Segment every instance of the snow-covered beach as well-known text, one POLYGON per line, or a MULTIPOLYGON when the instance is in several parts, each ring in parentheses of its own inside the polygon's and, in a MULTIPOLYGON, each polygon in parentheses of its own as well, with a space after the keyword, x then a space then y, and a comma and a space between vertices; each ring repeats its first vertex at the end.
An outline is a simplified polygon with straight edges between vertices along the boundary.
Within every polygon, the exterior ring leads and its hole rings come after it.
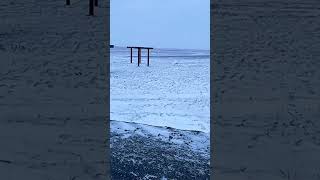
MULTIPOLYGON (((201 50, 189 50, 157 49, 151 51, 151 63, 148 68, 146 64, 146 57, 142 57, 142 63, 139 68, 137 65, 137 57, 133 57, 133 64, 130 63, 130 49, 122 48, 115 48, 111 50, 110 90, 111 96, 111 120, 141 123, 156 126, 163 126, 186 130, 202 131, 203 132, 210 133, 210 118, 209 114, 210 102, 209 92, 210 88, 209 62, 210 60, 209 51, 201 50)), ((143 56, 147 52, 142 52, 143 56)), ((136 55, 135 51, 132 55, 136 55)))
POLYGON ((210 95, 209 70, 210 60, 209 51, 203 50, 171 49, 156 49, 151 51, 150 66, 147 66, 146 52, 142 50, 142 63, 138 68, 136 51, 133 52, 133 63, 130 63, 130 49, 119 47, 111 48, 110 57, 111 64, 110 73, 110 108, 111 152, 112 156, 111 165, 113 177, 158 179, 162 176, 171 179, 183 179, 187 178, 196 179, 209 179, 210 143, 210 95), (131 173, 125 172, 121 166, 128 170, 132 167, 131 173), (130 150, 135 141, 137 143, 134 150, 130 150), (123 153, 119 147, 124 147, 128 149, 123 153), (161 154, 161 158, 156 158, 155 154, 161 154), (142 171, 140 166, 145 166, 142 171))

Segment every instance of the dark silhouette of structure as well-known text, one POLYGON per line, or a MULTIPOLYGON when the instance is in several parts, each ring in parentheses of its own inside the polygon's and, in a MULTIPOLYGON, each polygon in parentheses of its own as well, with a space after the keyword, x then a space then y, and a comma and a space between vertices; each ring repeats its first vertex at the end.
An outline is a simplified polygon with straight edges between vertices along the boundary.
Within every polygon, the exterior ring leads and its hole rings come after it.
POLYGON ((141 50, 143 49, 147 49, 148 53, 147 60, 147 66, 149 66, 150 62, 149 64, 150 58, 149 59, 150 53, 150 49, 154 49, 150 47, 141 47, 133 46, 129 46, 126 48, 130 48, 130 54, 131 52, 130 57, 130 61, 132 64, 132 59, 133 55, 132 57, 133 52, 133 48, 138 49, 138 66, 140 65, 141 61, 141 50))
MULTIPOLYGON (((97 8, 98 4, 98 0, 89 0, 89 14, 90 16, 94 16, 94 6, 96 6, 97 8)), ((66 0, 66 5, 70 5, 72 3, 70 1, 72 0, 66 0)))
POLYGON ((89 15, 92 16, 94 15, 94 0, 89 0, 89 15))

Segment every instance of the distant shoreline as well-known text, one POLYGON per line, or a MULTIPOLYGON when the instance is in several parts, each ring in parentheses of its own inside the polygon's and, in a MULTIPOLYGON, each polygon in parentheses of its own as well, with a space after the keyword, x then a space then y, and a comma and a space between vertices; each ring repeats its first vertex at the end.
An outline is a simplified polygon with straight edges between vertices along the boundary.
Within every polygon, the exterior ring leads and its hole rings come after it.
MULTIPOLYGON (((183 50, 198 51, 210 51, 210 49, 196 49, 182 48, 168 48, 154 47, 155 50, 160 50, 158 49, 163 50, 183 50)), ((109 48, 111 49, 118 48, 128 49, 127 48, 126 46, 117 46, 115 44, 113 48, 109 48)))

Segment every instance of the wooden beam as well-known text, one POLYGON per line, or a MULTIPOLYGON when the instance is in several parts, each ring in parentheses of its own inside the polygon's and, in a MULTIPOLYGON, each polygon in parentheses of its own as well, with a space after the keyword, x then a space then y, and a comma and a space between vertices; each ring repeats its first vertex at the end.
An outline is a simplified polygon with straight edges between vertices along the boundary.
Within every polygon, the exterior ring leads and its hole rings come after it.
POLYGON ((138 48, 145 49, 154 49, 150 47, 146 47, 132 46, 127 46, 127 48, 133 48, 140 49, 138 48))

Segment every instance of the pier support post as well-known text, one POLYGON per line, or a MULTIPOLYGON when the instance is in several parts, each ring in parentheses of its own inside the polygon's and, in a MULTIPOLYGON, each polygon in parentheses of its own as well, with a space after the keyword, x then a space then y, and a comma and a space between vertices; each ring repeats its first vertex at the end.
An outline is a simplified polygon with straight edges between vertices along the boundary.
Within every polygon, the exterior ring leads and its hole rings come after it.
POLYGON ((132 59, 133 51, 131 47, 130 49, 131 53, 130 58, 132 64, 132 59))
POLYGON ((147 49, 148 51, 148 57, 147 62, 147 66, 149 66, 149 50, 151 49, 147 49))
POLYGON ((138 48, 138 67, 141 62, 141 48, 138 48))
POLYGON ((94 2, 93 1, 95 0, 89 0, 89 15, 92 16, 94 15, 94 2))

